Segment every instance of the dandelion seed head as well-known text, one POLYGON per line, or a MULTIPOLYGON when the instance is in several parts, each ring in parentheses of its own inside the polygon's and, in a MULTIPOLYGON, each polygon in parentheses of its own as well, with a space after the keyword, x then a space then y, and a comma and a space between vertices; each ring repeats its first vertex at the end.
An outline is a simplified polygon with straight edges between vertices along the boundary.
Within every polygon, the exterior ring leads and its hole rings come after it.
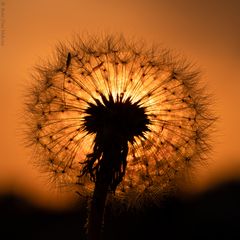
MULTIPOLYGON (((100 140, 107 143, 102 148, 111 148, 111 138, 114 145, 120 142, 127 145, 126 162, 126 170, 123 161, 119 166, 119 174, 124 173, 121 177, 117 176, 119 182, 113 187, 116 198, 120 198, 130 202, 138 201, 138 199, 155 199, 164 192, 174 190, 177 179, 196 161, 204 159, 209 149, 208 138, 210 126, 213 120, 209 113, 206 94, 198 87, 198 74, 190 69, 189 65, 175 58, 166 50, 159 51, 138 46, 137 42, 128 43, 123 37, 115 36, 107 36, 102 38, 92 37, 85 40, 81 38, 69 44, 61 44, 57 49, 56 59, 50 63, 37 67, 34 82, 26 103, 26 122, 29 140, 36 150, 36 163, 52 176, 52 180, 60 185, 76 186, 81 194, 87 196, 91 195, 94 187, 94 175, 99 169, 101 158, 101 146, 96 150, 96 142, 100 140), (91 165, 91 170, 87 169, 90 156, 95 151, 99 151, 99 155, 91 165)), ((124 147, 118 150, 124 156, 124 147)))

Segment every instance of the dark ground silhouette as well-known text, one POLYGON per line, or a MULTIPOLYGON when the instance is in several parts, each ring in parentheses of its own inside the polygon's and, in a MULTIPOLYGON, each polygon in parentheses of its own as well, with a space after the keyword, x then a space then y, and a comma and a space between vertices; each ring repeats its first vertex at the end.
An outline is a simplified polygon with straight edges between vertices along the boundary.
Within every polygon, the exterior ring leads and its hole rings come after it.
MULTIPOLYGON (((189 199, 169 199, 164 202, 161 207, 153 206, 139 212, 124 211, 112 213, 110 207, 106 208, 105 228, 104 239, 110 240, 151 239, 240 239, 240 181, 234 181, 225 183, 189 199)), ((74 208, 62 211, 56 211, 39 208, 20 198, 9 194, 0 196, 0 217, 1 221, 0 228, 0 239, 76 239, 86 240, 84 228, 85 221, 87 215, 85 207, 79 208, 74 208)))

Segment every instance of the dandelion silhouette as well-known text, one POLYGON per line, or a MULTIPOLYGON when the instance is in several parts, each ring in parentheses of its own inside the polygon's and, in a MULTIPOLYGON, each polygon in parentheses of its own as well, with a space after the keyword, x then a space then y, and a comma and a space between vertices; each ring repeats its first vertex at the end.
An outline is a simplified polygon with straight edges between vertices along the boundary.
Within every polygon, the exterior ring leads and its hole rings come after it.
POLYGON ((198 73, 191 70, 188 64, 181 60, 177 60, 166 50, 147 49, 137 42, 128 43, 124 36, 107 36, 99 38, 89 37, 83 41, 81 37, 69 44, 60 44, 57 50, 57 56, 52 61, 37 67, 34 76, 35 80, 30 90, 26 103, 27 113, 28 140, 36 147, 36 163, 52 176, 52 180, 62 186, 77 186, 78 192, 83 196, 91 196, 90 211, 88 219, 88 233, 89 239, 99 239, 107 197, 120 199, 131 205, 151 201, 157 201, 163 193, 175 189, 177 181, 194 162, 204 159, 209 148, 208 140, 209 128, 214 120, 209 116, 208 105, 208 99, 204 93, 198 86, 198 73))

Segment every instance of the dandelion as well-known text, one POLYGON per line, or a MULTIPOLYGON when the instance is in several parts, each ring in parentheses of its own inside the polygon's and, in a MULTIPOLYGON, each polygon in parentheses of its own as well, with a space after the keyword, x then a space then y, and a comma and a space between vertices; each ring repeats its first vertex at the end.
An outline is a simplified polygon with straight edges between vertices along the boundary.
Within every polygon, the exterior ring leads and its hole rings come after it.
POLYGON ((80 38, 68 44, 60 44, 55 58, 51 61, 36 68, 34 80, 26 101, 26 121, 28 132, 28 139, 35 148, 36 153, 35 162, 51 175, 52 180, 61 186, 77 186, 77 190, 81 196, 91 196, 90 211, 88 219, 88 231, 89 239, 99 239, 105 206, 107 198, 117 198, 131 205, 152 201, 158 201, 162 194, 174 190, 178 181, 186 171, 194 163, 205 158, 209 148, 208 137, 213 118, 209 115, 208 104, 208 99, 198 85, 198 73, 192 70, 185 61, 176 59, 166 50, 157 50, 153 48, 148 48, 135 42, 130 43, 122 36, 106 36, 101 38, 89 37, 84 40, 80 38))

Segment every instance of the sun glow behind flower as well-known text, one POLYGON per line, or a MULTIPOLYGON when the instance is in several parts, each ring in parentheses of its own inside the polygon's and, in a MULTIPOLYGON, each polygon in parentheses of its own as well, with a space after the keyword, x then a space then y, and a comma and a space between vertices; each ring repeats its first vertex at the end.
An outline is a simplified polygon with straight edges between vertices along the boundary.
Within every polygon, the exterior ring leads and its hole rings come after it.
MULTIPOLYGON (((212 119, 209 115, 206 97, 198 86, 198 74, 190 70, 187 64, 173 58, 169 52, 164 50, 158 51, 141 47, 134 43, 130 44, 122 37, 107 36, 103 38, 94 38, 76 41, 69 45, 60 45, 57 51, 57 56, 54 62, 37 67, 35 76, 36 80, 31 89, 27 103, 27 112, 28 138, 37 148, 36 163, 51 174, 53 180, 61 185, 76 186, 81 194, 87 196, 91 194, 94 188, 94 181, 85 171, 86 162, 94 149, 97 134, 87 129, 87 119, 93 116, 89 113, 92 108, 102 108, 108 115, 111 111, 111 119, 121 125, 125 120, 124 127, 133 120, 135 125, 140 124, 131 113, 127 113, 127 120, 115 112, 115 106, 121 105, 126 109, 139 109, 143 112, 142 119, 145 125, 128 139, 127 144, 126 171, 121 165, 119 170, 125 173, 116 189, 116 195, 133 203, 137 199, 156 198, 166 191, 170 191, 175 188, 175 184, 189 166, 193 163, 204 158, 209 146, 206 142, 212 119)), ((93 170, 99 165, 99 157, 92 165, 93 170)), ((119 134, 121 139, 127 137, 123 134, 119 134)), ((127 111, 123 110, 125 116, 127 111)))

